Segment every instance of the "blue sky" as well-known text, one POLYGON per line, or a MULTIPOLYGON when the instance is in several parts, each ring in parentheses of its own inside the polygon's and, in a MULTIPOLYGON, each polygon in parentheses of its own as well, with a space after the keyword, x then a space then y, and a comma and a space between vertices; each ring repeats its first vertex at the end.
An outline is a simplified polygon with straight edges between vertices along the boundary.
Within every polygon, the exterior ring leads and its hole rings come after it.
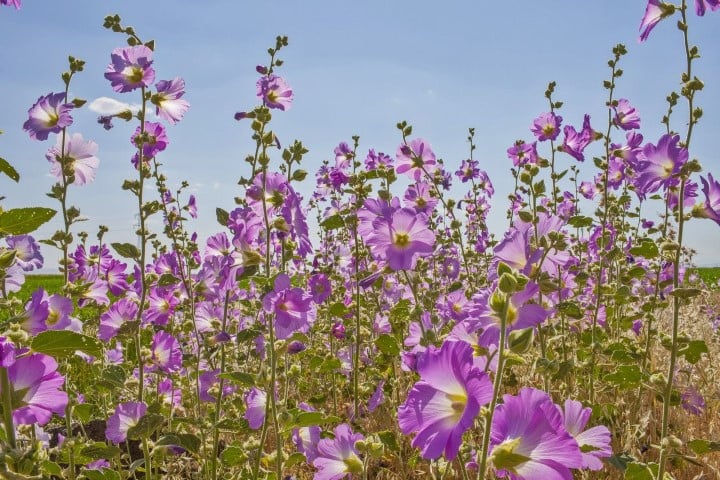
MULTIPOLYGON (((277 34, 289 35, 290 45, 281 56, 286 62, 281 71, 296 92, 292 110, 275 115, 274 130, 285 145, 300 138, 309 150, 304 168, 313 173, 323 159, 331 159, 334 146, 359 134, 361 156, 370 148, 393 154, 401 138, 394 126, 401 119, 414 125, 414 134, 429 140, 438 156, 453 167, 468 156, 467 127, 476 127, 477 158, 488 172, 498 191, 489 225, 498 236, 504 231, 511 164, 504 151, 517 139, 532 140, 529 124, 548 107, 543 94, 549 80, 557 81, 556 99, 566 102, 561 111, 566 123, 580 125, 586 112, 599 127, 606 117, 603 81, 608 75, 607 61, 615 44, 624 43, 629 51, 622 64, 625 74, 618 83, 618 96, 628 98, 640 111, 646 140, 656 142, 661 133, 666 94, 678 87, 683 64, 681 37, 673 20, 659 24, 646 44, 638 44, 638 26, 646 5, 645 0, 479 2, 475 1, 261 1, 216 0, 209 2, 176 1, 24 0, 23 10, 0 8, 0 131, 0 154, 16 166, 22 177, 20 185, 0 179, 5 208, 34 205, 55 206, 45 195, 52 183, 44 153, 53 141, 35 142, 21 129, 29 108, 40 95, 63 88, 58 74, 67 68, 68 54, 86 60, 86 70, 75 79, 70 93, 88 100, 106 97, 137 104, 139 94, 115 94, 102 76, 113 48, 123 45, 124 37, 101 28, 105 14, 118 13, 143 39, 156 39, 155 67, 158 79, 185 78, 191 107, 183 122, 169 128, 171 145, 161 158, 171 185, 187 179, 197 197, 201 216, 194 226, 203 236, 216 231, 215 207, 233 208, 233 197, 241 193, 235 182, 246 170, 242 159, 251 149, 248 124, 233 121, 233 113, 255 105, 255 65, 264 62, 277 34)), ((95 121, 97 115, 86 108, 76 113, 72 130, 99 144, 100 169, 95 183, 71 190, 70 199, 91 220, 75 227, 94 234, 99 223, 110 226, 110 241, 133 241, 133 197, 119 189, 123 179, 135 176, 129 161, 133 151, 128 139, 136 126, 119 122, 107 133, 95 121)), ((694 71, 707 85, 698 100, 706 113, 694 135, 691 157, 698 158, 708 171, 720 174, 720 159, 715 142, 720 119, 720 12, 702 17, 691 16, 691 37, 703 54, 694 71)), ((699 250, 698 264, 720 264, 720 227, 708 220, 695 221, 688 226, 687 243, 699 250)), ((685 111, 678 107, 674 128, 684 132, 685 111)), ((41 231, 38 237, 49 236, 57 223, 41 231)), ((561 156, 560 164, 569 167, 571 160, 561 156)), ((304 192, 312 188, 309 175, 304 192)), ((55 254, 45 250, 51 262, 55 254)))

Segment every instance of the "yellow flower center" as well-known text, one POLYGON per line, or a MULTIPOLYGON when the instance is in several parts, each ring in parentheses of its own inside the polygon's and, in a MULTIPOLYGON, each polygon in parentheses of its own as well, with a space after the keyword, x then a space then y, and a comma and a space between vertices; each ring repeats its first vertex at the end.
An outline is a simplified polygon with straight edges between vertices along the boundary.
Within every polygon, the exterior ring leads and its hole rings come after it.
POLYGON ((517 467, 530 460, 530 458, 514 452, 515 448, 520 444, 522 438, 515 438, 517 439, 507 440, 493 449, 491 456, 491 460, 494 466, 498 469, 502 469, 514 472, 517 467))
POLYGON ((464 392, 459 394, 446 394, 447 398, 451 402, 450 406, 453 411, 453 417, 455 421, 459 421, 465 409, 467 402, 467 396, 464 392))
POLYGON ((395 233, 393 242, 395 246, 402 248, 404 248, 408 246, 410 242, 410 238, 408 233, 395 233))
POLYGON ((549 136, 553 133, 554 133, 555 128, 554 125, 550 124, 545 124, 542 129, 543 133, 545 136, 549 136))
POLYGON ((343 460, 346 467, 348 473, 357 474, 361 474, 363 470, 363 463, 356 455, 352 454, 353 455, 343 460))

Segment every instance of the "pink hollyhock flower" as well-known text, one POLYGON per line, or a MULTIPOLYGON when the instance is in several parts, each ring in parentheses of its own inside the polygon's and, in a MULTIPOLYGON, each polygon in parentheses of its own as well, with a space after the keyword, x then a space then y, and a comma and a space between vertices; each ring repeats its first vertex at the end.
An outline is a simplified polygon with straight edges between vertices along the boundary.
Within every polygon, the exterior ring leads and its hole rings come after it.
POLYGON ((418 258, 430 255, 434 250, 435 236, 427 224, 427 217, 423 214, 419 214, 407 209, 401 209, 392 213, 390 217, 384 220, 379 219, 373 223, 374 230, 366 240, 375 257, 387 260, 391 269, 395 271, 413 269, 418 258))
POLYGON ((49 133, 59 133, 64 128, 72 125, 73 119, 69 112, 74 108, 73 103, 65 103, 65 93, 49 93, 48 95, 40 97, 37 101, 28 111, 29 118, 23 125, 23 129, 29 133, 30 137, 36 140, 47 140, 49 133))
POLYGON ((705 196, 705 202, 694 209, 694 215, 698 217, 711 219, 720 225, 720 182, 714 179, 711 173, 708 173, 707 178, 701 177, 701 181, 703 185, 702 189, 705 196))
POLYGON ((58 135, 56 146, 49 149, 46 155, 47 160, 51 163, 51 172, 59 182, 63 180, 63 166, 67 177, 71 175, 69 183, 73 183, 77 185, 84 185, 91 182, 95 179, 95 172, 99 164, 99 159, 95 156, 99 147, 94 141, 85 141, 80 133, 76 133, 66 139, 64 158, 62 155, 62 136, 58 135))
POLYGON ((716 10, 720 9, 720 0, 695 0, 696 15, 703 16, 708 8, 712 11, 716 11, 716 10))
POLYGON ((542 114, 534 120, 531 129, 533 133, 538 139, 539 141, 556 140, 560 132, 560 127, 562 123, 562 117, 551 112, 542 114))
MULTIPOLYGON (((142 129, 139 125, 131 138, 132 145, 139 149, 142 148, 142 154, 146 162, 158 154, 166 149, 169 142, 165 129, 160 123, 150 122, 145 122, 144 127, 145 138, 141 136, 142 129)), ((132 163, 137 169, 138 161, 138 156, 136 153, 132 163)))
POLYGON ((627 99, 619 99, 613 109, 615 112, 614 124, 623 130, 631 130, 640 128, 640 119, 639 114, 635 108, 631 105, 627 99))
MULTIPOLYGON (((308 463, 312 463, 318 455, 317 445, 320 441, 321 428, 317 426, 311 426, 307 427, 302 427, 293 429, 292 437, 297 449, 300 453, 304 454, 308 463)), ((302 410, 309 412, 315 411, 312 407, 304 403, 301 403, 297 406, 302 410)))
POLYGON ((603 466, 601 459, 612 456, 611 441, 611 434, 607 427, 603 426, 596 426, 584 431, 592 412, 591 408, 583 408, 580 402, 568 399, 565 402, 564 412, 559 406, 556 406, 563 416, 565 429, 576 441, 580 449, 583 463, 582 468, 593 470, 601 470, 603 466))
POLYGON ((137 317, 138 309, 138 305, 133 301, 128 298, 122 298, 110 305, 109 309, 100 316, 100 320, 98 337, 103 341, 108 341, 116 335, 124 323, 135 321, 137 317))
POLYGON ((134 427, 145 414, 147 410, 147 404, 140 402, 128 402, 117 405, 115 413, 107 419, 106 438, 113 443, 118 444, 125 442, 127 439, 127 434, 130 428, 134 427))
POLYGON ((433 211, 438 202, 438 199, 432 195, 432 191, 430 185, 425 182, 419 182, 410 185, 407 189, 404 198, 406 202, 405 205, 415 210, 416 212, 428 214, 433 211))
POLYGON ((665 3, 659 0, 649 0, 646 9, 645 13, 641 21, 639 29, 641 31, 640 40, 642 42, 646 40, 653 29, 661 20, 673 14, 675 10, 674 6, 665 3))
POLYGON ((666 134, 661 137, 656 146, 651 143, 646 144, 638 156, 637 175, 635 182, 638 194, 642 199, 649 193, 657 192, 661 187, 667 188, 678 183, 677 176, 681 168, 688 160, 688 150, 679 146, 680 136, 666 134))
POLYGON ((400 145, 396 153, 396 174, 405 173, 416 181, 419 181, 426 172, 428 176, 432 176, 437 167, 436 157, 429 144, 423 138, 415 138, 408 144, 400 145))
POLYGON ((256 430, 262 427, 265 419, 265 415, 267 399, 267 393, 264 391, 253 387, 252 389, 245 393, 244 397, 246 405, 246 409, 244 417, 248 422, 249 428, 256 430))
POLYGON ((536 146, 537 148, 536 142, 531 143, 527 143, 521 140, 520 140, 507 150, 508 158, 512 159, 514 167, 522 166, 529 164, 536 164, 538 156, 536 146))
POLYGON ((590 124, 590 116, 586 114, 584 117, 583 127, 581 131, 577 132, 574 127, 567 125, 563 129, 565 137, 562 147, 562 151, 572 156, 579 161, 584 161, 583 150, 593 141, 595 133, 590 124))
POLYGON ((175 337, 164 331, 157 331, 153 337, 151 348, 151 362, 162 371, 166 373, 178 372, 182 366, 182 351, 179 343, 175 337))
POLYGON ((3 5, 14 6, 18 11, 21 7, 21 0, 0 0, 0 5, 3 5))
POLYGON ((17 358, 11 364, 11 356, 7 354, 8 348, 3 348, 5 356, 2 369, 6 367, 11 389, 13 422, 17 425, 26 425, 35 424, 44 425, 49 422, 53 413, 63 415, 68 402, 68 394, 60 390, 64 383, 64 377, 57 372, 57 363, 53 358, 43 354, 32 354, 17 358))
POLYGON ((156 105, 156 115, 174 125, 180 121, 188 109, 190 105, 187 101, 181 98, 185 93, 185 82, 181 77, 177 77, 172 80, 162 80, 156 83, 157 93, 151 97, 151 102, 156 105))
POLYGON ((374 392, 370 398, 368 402, 368 412, 372 413, 375 410, 384 402, 384 389, 385 381, 381 380, 378 384, 374 392))
POLYGON ((413 386, 405 402, 398 410, 398 420, 401 431, 405 434, 416 433, 411 446, 421 449, 421 457, 429 459, 436 459, 444 454, 447 460, 452 460, 457 456, 462 440, 462 436, 473 424, 480 411, 480 407, 490 402, 493 389, 487 374, 474 365, 473 356, 473 348, 465 342, 446 342, 438 349, 430 349, 418 359, 417 370, 421 379, 413 386))
POLYGON ((31 235, 18 235, 16 236, 9 236, 5 239, 9 248, 15 251, 15 261, 17 265, 21 267, 23 271, 30 271, 42 267, 43 263, 43 259, 38 242, 31 235))
POLYGON ((124 47, 113 50, 111 57, 111 62, 108 66, 104 75, 106 79, 110 81, 113 90, 120 93, 129 92, 138 88, 150 86, 155 78, 155 72, 152 66, 152 50, 144 45, 138 45, 136 46, 124 47))
MULTIPOLYGON (((215 402, 217 398, 209 394, 209 389, 219 382, 217 377, 221 370, 217 369, 216 370, 208 371, 202 373, 199 378, 200 390, 199 400, 203 402, 215 402)), ((226 382, 225 381, 223 389, 222 396, 225 397, 234 393, 237 389, 237 387, 226 382)))
POLYGON ((266 312, 274 314, 274 324, 276 337, 281 340, 287 338, 297 331, 306 332, 315 320, 316 311, 312 304, 312 297, 308 295, 300 288, 291 288, 290 279, 286 274, 281 274, 275 279, 274 290, 266 295, 263 300, 263 305, 266 312))
POLYGON ((480 169, 478 168, 479 162, 475 160, 467 159, 462 161, 460 168, 454 174, 464 183, 479 177, 480 173, 480 169))
POLYGON ((496 407, 491 427, 490 459, 499 477, 508 477, 513 480, 572 480, 573 476, 569 469, 581 468, 584 462, 577 441, 564 429, 562 417, 556 406, 545 392, 530 388, 522 388, 517 396, 503 395, 503 403, 496 407))
POLYGON ((265 106, 272 109, 279 109, 285 111, 291 107, 294 97, 293 91, 283 78, 275 75, 261 77, 257 83, 257 96, 262 99, 265 106))
POLYGON ((308 284, 313 300, 317 304, 321 304, 331 295, 332 291, 330 280, 326 274, 315 274, 310 277, 308 284))
POLYGON ((380 152, 376 153, 374 149, 370 149, 366 158, 364 162, 367 170, 375 170, 381 166, 390 167, 392 166, 392 158, 388 155, 384 153, 380 152))
POLYGON ((363 470, 363 462, 355 445, 359 440, 364 440, 364 435, 357 433, 353 433, 348 424, 341 424, 334 429, 334 439, 325 438, 319 441, 317 445, 317 457, 313 460, 313 464, 318 470, 314 477, 314 480, 339 480, 348 476, 348 475, 361 474, 363 470))

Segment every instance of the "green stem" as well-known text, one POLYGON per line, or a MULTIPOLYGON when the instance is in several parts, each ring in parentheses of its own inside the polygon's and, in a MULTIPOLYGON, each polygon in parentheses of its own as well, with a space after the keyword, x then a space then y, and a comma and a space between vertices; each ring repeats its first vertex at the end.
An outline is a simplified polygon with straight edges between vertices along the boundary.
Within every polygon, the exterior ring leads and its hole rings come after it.
POLYGON ((8 443, 11 449, 16 449, 16 437, 14 424, 12 416, 13 409, 12 402, 12 388, 10 384, 8 373, 6 368, 0 366, 0 383, 2 391, 3 421, 8 443))

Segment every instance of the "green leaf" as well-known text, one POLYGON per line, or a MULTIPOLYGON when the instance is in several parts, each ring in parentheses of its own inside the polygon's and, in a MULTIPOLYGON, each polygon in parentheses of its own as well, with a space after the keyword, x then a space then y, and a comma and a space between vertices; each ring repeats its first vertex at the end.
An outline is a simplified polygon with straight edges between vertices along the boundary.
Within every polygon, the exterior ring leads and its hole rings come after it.
POLYGON ((562 302, 557 305, 558 310, 565 315, 571 318, 576 319, 580 319, 584 317, 584 313, 581 309, 576 303, 570 302, 562 302))
POLYGON ((573 216, 568 220, 568 224, 576 228, 586 228, 592 226, 594 220, 590 217, 582 216, 573 216))
POLYGON ((133 244, 127 243, 111 243, 111 245, 120 256, 131 259, 135 260, 139 260, 141 252, 133 244))
POLYGON ((679 298, 686 299, 692 298, 701 294, 703 290, 696 288, 675 288, 669 295, 675 296, 679 298))
POLYGON ((630 249, 631 255, 636 256, 641 256, 647 259, 651 259, 656 257, 660 254, 657 246, 655 242, 649 239, 643 239, 640 245, 637 246, 630 249))
POLYGON ((708 355, 709 351, 705 341, 701 340, 695 340, 688 342, 687 346, 679 349, 678 353, 684 356, 687 361, 692 364, 696 364, 700 360, 703 353, 708 355))
POLYGON ((286 459, 283 463, 283 468, 287 469, 300 464, 305 463, 306 459, 305 455, 299 452, 295 452, 286 459))
POLYGON ((236 466, 244 464, 247 460, 247 456, 244 452, 244 449, 238 446, 229 446, 223 450, 220 456, 222 463, 228 466, 236 466))
POLYGON ((605 375, 604 380, 611 383, 617 387, 625 389, 639 386, 643 378, 642 372, 639 366, 635 365, 620 365, 616 367, 615 372, 605 375))
POLYGON ((229 213, 225 210, 221 208, 216 208, 216 218, 219 224, 224 227, 227 227, 229 222, 229 213))
POLYGON ((0 171, 16 182, 18 182, 20 177, 18 173, 13 166, 9 164, 6 160, 0 157, 0 171))
POLYGON ((178 446, 193 454, 197 454, 200 448, 201 441, 196 435, 185 433, 170 433, 160 438, 155 444, 157 446, 178 446))
POLYGON ((165 418, 162 414, 147 414, 140 418, 137 424, 128 429, 127 435, 129 439, 135 440, 139 440, 143 438, 148 438, 165 422, 165 418))
POLYGON ((321 425, 339 423, 340 419, 334 416, 326 416, 320 412, 301 412, 295 419, 293 423, 294 426, 299 428, 304 427, 317 426, 321 425))
POLYGON ((331 216, 321 222, 320 225, 327 230, 331 230, 341 228, 345 226, 344 220, 341 215, 338 214, 331 216))
POLYGON ((52 475, 62 477, 62 469, 59 464, 46 460, 42 462, 41 467, 42 472, 47 475, 52 475))
POLYGON ((255 377, 249 373, 239 372, 229 372, 223 373, 218 375, 218 378, 222 378, 228 380, 233 383, 247 387, 251 387, 255 385, 255 377))
POLYGON ((82 422, 87 424, 90 420, 95 406, 87 403, 79 404, 73 406, 73 415, 78 418, 82 422))
POLYGON ((397 356, 400 352, 400 347, 397 340, 391 335, 387 334, 383 334, 378 337, 374 342, 378 349, 384 354, 391 356, 397 356))
POLYGON ((377 433, 380 440, 390 451, 397 452, 400 450, 395 434, 391 431, 388 430, 377 433))
POLYGON ((627 465, 624 477, 625 480, 654 480, 657 472, 657 464, 651 464, 647 465, 642 463, 632 462, 627 465), (654 466, 654 469, 651 467, 654 466))
POLYGON ((31 208, 21 208, 8 210, 0 213, 0 235, 14 235, 27 234, 33 232, 43 224, 52 219, 56 212, 52 209, 40 207, 33 207, 31 208))
POLYGON ((173 275, 168 273, 164 273, 158 280, 158 286, 163 287, 171 286, 176 284, 180 282, 181 280, 173 275))
POLYGON ((102 356, 103 351, 102 344, 98 339, 70 331, 59 330, 55 331, 49 330, 38 334, 33 339, 31 345, 31 349, 36 352, 46 354, 56 358, 61 358, 74 355, 75 351, 81 351, 86 354, 96 357, 102 356))
POLYGON ((720 442, 698 439, 687 442, 687 445, 695 454, 700 455, 720 451, 720 442))
POLYGON ((118 447, 113 445, 112 446, 108 445, 103 442, 96 442, 81 449, 80 454, 93 460, 104 459, 110 459, 121 454, 122 450, 118 447))
POLYGON ((330 306, 329 311, 330 314, 336 317, 341 317, 345 316, 348 312, 347 306, 344 303, 340 302, 336 302, 330 306))

